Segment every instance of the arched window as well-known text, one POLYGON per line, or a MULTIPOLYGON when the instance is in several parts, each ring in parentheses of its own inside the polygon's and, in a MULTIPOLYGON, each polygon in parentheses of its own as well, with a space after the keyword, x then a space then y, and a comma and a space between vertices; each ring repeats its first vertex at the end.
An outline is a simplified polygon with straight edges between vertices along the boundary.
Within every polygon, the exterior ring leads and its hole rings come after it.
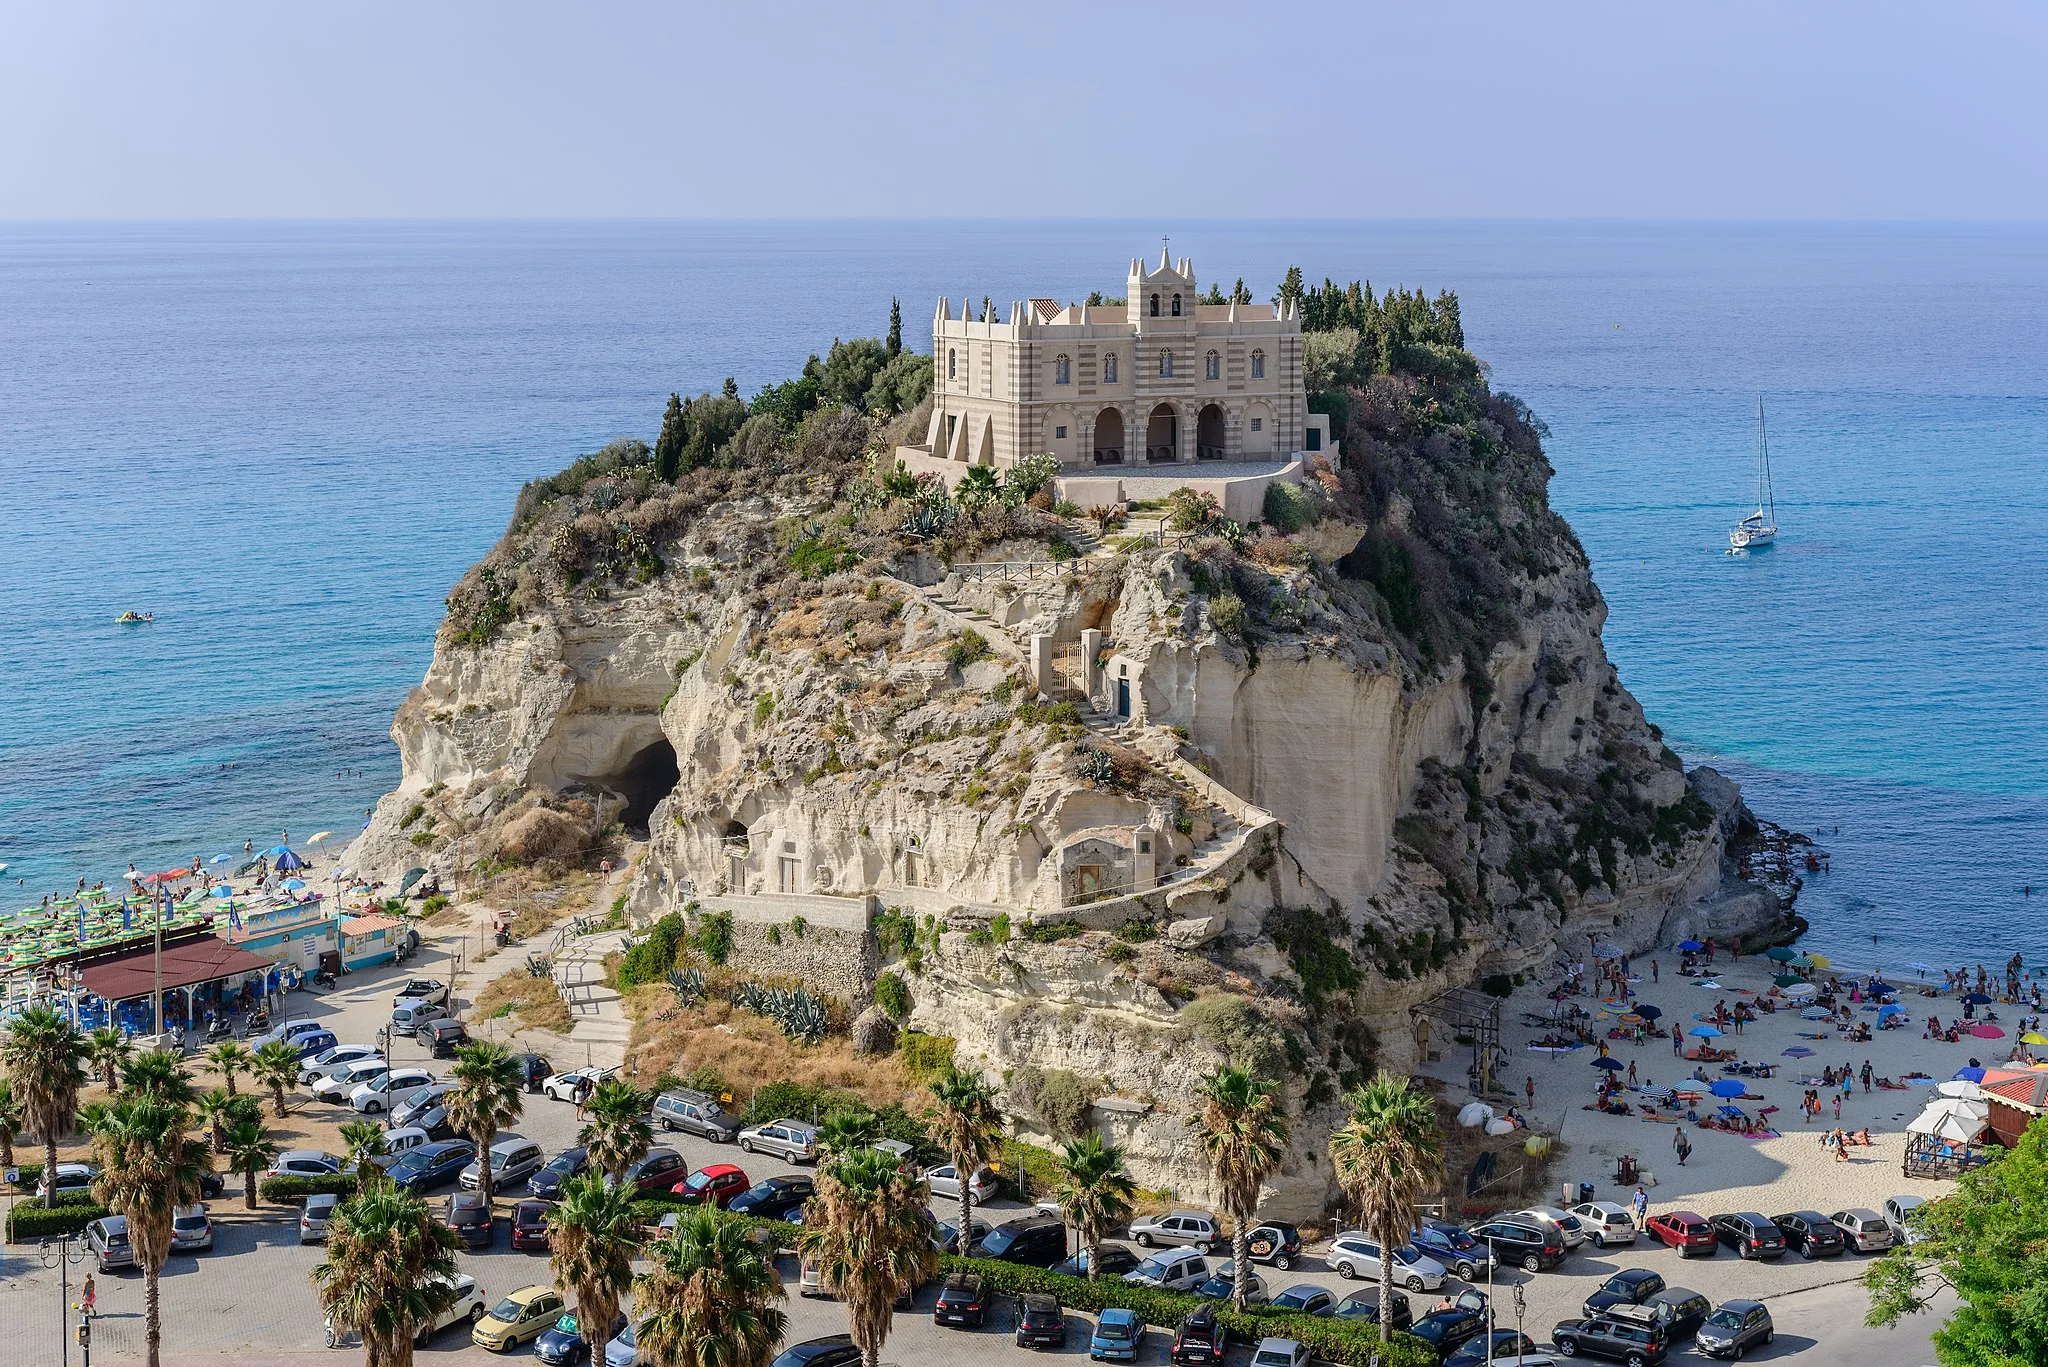
POLYGON ((1171 306, 1171 313, 1173 317, 1178 317, 1182 316, 1182 305, 1181 296, 1177 293, 1172 297, 1171 306))
POLYGON ((952 380, 957 379, 957 354, 955 350, 949 349, 947 355, 947 379, 952 380))
POLYGON ((1211 350, 1206 353, 1204 371, 1205 379, 1211 381, 1219 380, 1220 374, 1220 360, 1218 352, 1211 350))
POLYGON ((1164 377, 1173 377, 1173 353, 1169 350, 1164 350, 1160 353, 1159 368, 1159 376, 1164 377))
POLYGON ((1054 369, 1055 371, 1054 380, 1055 385, 1066 385, 1070 383, 1070 361, 1068 355, 1061 354, 1056 357, 1054 369))
POLYGON ((1157 293, 1150 296, 1149 309, 1150 316, 1154 317, 1158 317, 1160 313, 1160 297, 1157 293))
POLYGON ((1117 384, 1118 372, 1118 363, 1116 354, 1112 353, 1104 357, 1103 381, 1107 384, 1117 384))
POLYGON ((1251 379, 1263 379, 1265 375, 1265 353, 1261 350, 1254 350, 1251 355, 1251 379))

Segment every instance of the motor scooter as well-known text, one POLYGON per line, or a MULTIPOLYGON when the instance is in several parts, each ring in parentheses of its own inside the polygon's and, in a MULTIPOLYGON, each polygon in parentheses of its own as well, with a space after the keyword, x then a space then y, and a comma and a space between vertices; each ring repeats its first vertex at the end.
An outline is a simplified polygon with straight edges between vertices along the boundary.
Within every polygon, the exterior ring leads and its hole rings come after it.
POLYGON ((338 980, 335 974, 329 971, 323 970, 315 974, 313 981, 315 986, 323 990, 330 990, 338 986, 338 980))
POLYGON ((209 1017, 205 1036, 206 1044, 216 1044, 231 1038, 233 1033, 232 1025, 225 1015, 214 1014, 209 1017))

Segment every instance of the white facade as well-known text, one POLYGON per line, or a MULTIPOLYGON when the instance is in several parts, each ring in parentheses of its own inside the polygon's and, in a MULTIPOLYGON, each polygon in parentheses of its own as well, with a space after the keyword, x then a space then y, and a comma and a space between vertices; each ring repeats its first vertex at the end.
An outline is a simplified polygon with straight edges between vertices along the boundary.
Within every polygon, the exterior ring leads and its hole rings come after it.
POLYGON ((1029 455, 1050 452, 1070 471, 1182 464, 1292 460, 1302 452, 1307 416, 1300 325, 1291 305, 1284 312, 1269 305, 1200 303, 1191 259, 1170 264, 1164 253, 1156 270, 1132 260, 1123 305, 1061 304, 1048 298, 1014 302, 1008 323, 954 316, 949 300, 939 301, 934 320, 933 412, 924 444, 897 448, 910 468, 950 474, 975 463, 1006 469, 1029 455))

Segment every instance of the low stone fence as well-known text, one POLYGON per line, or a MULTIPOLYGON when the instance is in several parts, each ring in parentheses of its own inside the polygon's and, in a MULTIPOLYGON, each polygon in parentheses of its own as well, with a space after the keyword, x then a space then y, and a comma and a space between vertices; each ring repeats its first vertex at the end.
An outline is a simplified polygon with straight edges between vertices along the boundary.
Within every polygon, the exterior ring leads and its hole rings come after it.
POLYGON ((698 898, 698 914, 723 913, 732 916, 732 966, 751 975, 793 977, 860 1010, 870 1003, 881 956, 871 927, 880 902, 871 896, 842 897, 802 894, 722 895, 698 898))

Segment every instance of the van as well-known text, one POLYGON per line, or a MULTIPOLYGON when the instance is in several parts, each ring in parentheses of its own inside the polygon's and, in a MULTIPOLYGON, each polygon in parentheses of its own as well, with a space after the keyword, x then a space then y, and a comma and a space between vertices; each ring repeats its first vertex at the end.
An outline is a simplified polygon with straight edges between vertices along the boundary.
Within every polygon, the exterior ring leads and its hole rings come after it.
POLYGON ((1178 1291, 1191 1291, 1209 1277, 1210 1270, 1207 1258, 1200 1250, 1190 1247, 1177 1247, 1159 1251, 1147 1258, 1132 1272, 1125 1274, 1124 1281, 1134 1284, 1178 1291))
POLYGON ((390 1029, 399 1034, 412 1034, 421 1026, 446 1016, 446 1009, 435 1003, 418 999, 406 999, 393 1009, 390 1029))
POLYGON ((543 1153, 539 1144, 521 1137, 513 1136, 498 1141, 478 1162, 471 1163, 462 1173, 459 1180, 462 1191, 477 1191, 481 1183, 480 1163, 489 1162, 493 1191, 508 1190, 528 1179, 542 1165, 543 1153))

